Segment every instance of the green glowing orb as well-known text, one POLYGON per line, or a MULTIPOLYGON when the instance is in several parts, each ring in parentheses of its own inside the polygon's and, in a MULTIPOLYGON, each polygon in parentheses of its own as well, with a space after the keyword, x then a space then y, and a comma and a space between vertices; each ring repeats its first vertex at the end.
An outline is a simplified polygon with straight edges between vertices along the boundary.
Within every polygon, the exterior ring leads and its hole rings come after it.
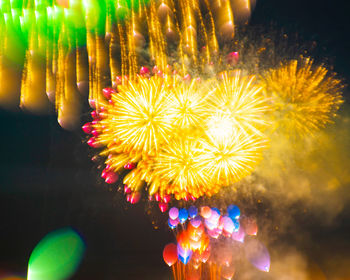
POLYGON ((29 259, 28 272, 28 280, 61 280, 66 279, 73 275, 77 269, 82 259, 85 247, 84 243, 79 235, 73 230, 69 228, 65 228, 50 233, 41 240, 34 249, 29 259))

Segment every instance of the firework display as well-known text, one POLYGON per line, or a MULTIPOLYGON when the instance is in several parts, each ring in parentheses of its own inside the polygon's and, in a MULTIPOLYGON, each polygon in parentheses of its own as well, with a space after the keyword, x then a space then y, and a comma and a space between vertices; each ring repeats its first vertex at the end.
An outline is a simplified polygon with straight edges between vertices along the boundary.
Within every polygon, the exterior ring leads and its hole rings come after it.
MULTIPOLYGON (((149 78, 140 76, 136 82, 131 81, 124 85, 119 85, 116 92, 110 89, 104 90, 110 101, 100 113, 94 110, 95 120, 83 128, 94 136, 87 142, 91 147, 107 147, 99 153, 105 157, 106 168, 102 174, 115 174, 124 169, 133 169, 124 177, 123 182, 133 192, 139 192, 141 187, 147 184, 150 196, 159 193, 162 198, 168 195, 174 195, 176 199, 197 198, 204 195, 210 196, 216 193, 221 187, 229 185, 248 175, 260 161, 267 141, 262 131, 268 123, 264 119, 268 106, 259 86, 254 84, 254 77, 249 78, 242 76, 241 71, 221 73, 221 78, 205 82, 194 79, 185 79, 178 75, 155 75, 149 78)), ((106 181, 114 184, 108 175, 106 181)))
MULTIPOLYGON (((247 0, 119 0, 19 1, 0 1, 0 106, 18 103, 23 109, 36 113, 47 112, 51 100, 57 112, 59 125, 67 129, 74 129, 79 123, 84 101, 93 109, 91 113, 92 120, 83 125, 83 130, 89 137, 86 142, 93 150, 93 159, 99 158, 103 162, 101 176, 108 185, 122 186, 127 201, 134 204, 140 201, 143 193, 151 201, 156 201, 162 213, 168 212, 168 226, 175 233, 176 243, 166 245, 163 252, 164 261, 172 268, 174 279, 232 279, 243 259, 248 260, 257 270, 268 272, 270 268, 270 256, 268 250, 256 237, 258 230, 256 219, 242 214, 238 206, 210 208, 196 199, 210 198, 252 175, 268 150, 273 135, 278 142, 280 134, 289 139, 305 139, 332 122, 342 102, 343 83, 330 69, 307 56, 294 59, 279 59, 278 63, 263 67, 254 61, 244 49, 239 49, 235 36, 237 25, 247 23, 256 1, 247 0), (243 65, 251 59, 253 67, 243 65)), ((255 53, 267 51, 261 46, 255 53)))

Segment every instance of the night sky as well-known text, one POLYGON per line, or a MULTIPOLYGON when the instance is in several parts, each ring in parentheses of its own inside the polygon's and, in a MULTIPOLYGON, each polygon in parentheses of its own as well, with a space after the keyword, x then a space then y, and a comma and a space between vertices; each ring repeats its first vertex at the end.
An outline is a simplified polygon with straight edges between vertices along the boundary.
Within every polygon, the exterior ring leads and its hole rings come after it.
MULTIPOLYGON (((71 132, 61 129, 54 115, 46 116, 36 116, 19 111, 11 112, 0 109, 1 134, 0 141, 1 152, 0 163, 0 271, 8 271, 25 276, 30 252, 44 235, 53 230, 68 226, 73 227, 83 236, 87 247, 83 261, 77 273, 72 279, 101 279, 105 280, 120 279, 170 279, 170 272, 162 259, 162 251, 166 243, 173 241, 173 237, 164 224, 157 230, 153 228, 152 221, 157 218, 155 214, 147 215, 146 210, 147 206, 142 202, 134 206, 127 206, 122 197, 113 187, 108 186, 101 181, 97 165, 90 160, 92 152, 85 143, 87 139, 81 130, 71 132)), ((304 42, 317 41, 315 56, 327 56, 334 65, 334 69, 349 85, 350 81, 350 18, 350 1, 284 0, 259 0, 251 20, 251 26, 262 26, 281 29, 290 34, 299 34, 299 38, 304 42)), ((313 259, 329 279, 350 279, 350 270, 346 271, 345 265, 339 268, 337 278, 333 278, 336 270, 325 257, 349 260, 348 269, 350 265, 350 217, 350 205, 348 203, 329 226, 312 223, 312 217, 302 212, 296 214, 295 221, 307 225, 305 233, 313 242, 306 245, 301 241, 294 246, 313 259), (316 257, 320 251, 323 257, 316 257)), ((287 235, 276 235, 277 242, 294 243, 293 237, 287 235)), ((82 117, 82 124, 90 119, 87 111, 82 117)), ((349 101, 349 93, 346 87, 344 96, 349 101)))

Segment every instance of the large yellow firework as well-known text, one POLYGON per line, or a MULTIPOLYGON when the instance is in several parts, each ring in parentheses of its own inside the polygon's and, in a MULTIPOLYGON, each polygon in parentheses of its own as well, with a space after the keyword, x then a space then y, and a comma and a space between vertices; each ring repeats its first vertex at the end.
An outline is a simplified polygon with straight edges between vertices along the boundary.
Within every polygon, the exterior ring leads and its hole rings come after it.
POLYGON ((192 133, 201 126, 204 120, 209 116, 210 112, 210 108, 208 108, 208 101, 211 97, 212 92, 210 91, 204 86, 207 83, 201 83, 200 80, 193 79, 191 82, 185 83, 176 79, 172 79, 173 83, 174 83, 172 89, 170 96, 170 107, 169 114, 173 120, 173 126, 182 131, 192 129, 192 133))
POLYGON ((276 114, 276 123, 282 131, 290 135, 294 134, 303 135, 312 133, 323 127, 328 123, 332 122, 332 119, 335 115, 341 103, 343 102, 341 92, 343 86, 340 80, 335 78, 335 74, 330 72, 323 66, 317 66, 313 65, 313 60, 309 58, 303 58, 299 60, 293 60, 283 65, 279 68, 268 71, 262 78, 263 83, 265 87, 266 94, 272 98, 276 114))
POLYGON ((166 142, 172 129, 172 120, 168 113, 170 108, 169 105, 169 90, 161 77, 154 76, 150 79, 140 77, 136 82, 130 82, 125 86, 118 87, 118 94, 112 95, 112 100, 115 105, 108 110, 110 117, 108 121, 110 128, 111 136, 120 140, 120 144, 124 147, 124 151, 133 151, 149 153, 154 150, 156 151, 163 142, 166 142))
POLYGON ((226 121, 231 120, 233 129, 239 129, 246 133, 258 133, 268 124, 265 117, 263 117, 268 108, 266 101, 266 97, 263 96, 262 91, 262 87, 255 83, 255 76, 247 77, 242 75, 241 71, 235 71, 231 73, 225 72, 221 73, 222 81, 216 83, 215 93, 211 100, 211 104, 213 107, 213 111, 216 115, 219 114, 225 117, 226 121))
POLYGON ((236 123, 223 118, 223 125, 220 129, 224 130, 219 134, 217 128, 214 130, 208 130, 205 137, 201 141, 203 151, 202 151, 200 159, 201 162, 205 167, 203 171, 211 176, 211 184, 214 185, 227 186, 242 179, 244 177, 250 174, 262 158, 262 151, 267 147, 267 140, 262 134, 248 133, 240 129, 235 129, 236 123))
POLYGON ((151 189, 151 192, 158 191, 162 194, 174 194, 177 199, 185 198, 188 194, 196 198, 204 195, 210 196, 216 193, 221 187, 230 185, 240 180, 251 173, 262 158, 262 152, 266 145, 266 140, 258 135, 248 135, 237 131, 228 138, 217 137, 212 135, 202 139, 178 139, 163 148, 153 161, 152 168, 153 178, 159 183, 151 189))
POLYGON ((205 172, 205 166, 201 158, 203 150, 197 139, 184 138, 179 138, 171 142, 170 145, 164 147, 157 156, 154 161, 152 168, 156 178, 162 184, 159 184, 159 189, 160 193, 170 194, 174 194, 177 199, 184 198, 188 195, 191 195, 196 198, 204 194, 211 195, 218 186, 211 186, 211 174, 205 172))
POLYGON ((117 172, 130 162, 136 167, 125 176, 124 182, 132 191, 138 191, 147 183, 150 195, 159 192, 161 196, 173 194, 177 200, 190 196, 197 198, 203 195, 213 195, 223 186, 227 186, 250 174, 261 158, 261 153, 266 144, 262 129, 267 123, 265 115, 268 108, 260 87, 255 84, 254 77, 244 77, 239 71, 230 73, 224 72, 221 79, 211 79, 207 81, 201 81, 197 79, 185 80, 176 75, 167 76, 138 77, 137 81, 130 81, 118 87, 118 92, 113 93, 105 115, 93 126, 98 133, 95 141, 107 147, 100 153, 107 156, 106 163, 111 171, 117 172))

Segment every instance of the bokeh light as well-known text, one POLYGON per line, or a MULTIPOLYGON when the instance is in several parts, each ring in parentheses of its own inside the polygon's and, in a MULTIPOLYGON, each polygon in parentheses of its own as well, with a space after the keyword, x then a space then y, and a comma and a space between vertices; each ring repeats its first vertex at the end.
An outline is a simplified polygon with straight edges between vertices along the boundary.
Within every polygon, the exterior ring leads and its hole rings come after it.
POLYGON ((27 280, 40 280, 44 279, 51 280, 62 280, 67 279, 75 273, 82 259, 85 249, 85 245, 79 234, 75 231, 69 228, 65 228, 50 233, 43 238, 37 245, 32 252, 29 260, 28 269, 28 273, 27 280))

